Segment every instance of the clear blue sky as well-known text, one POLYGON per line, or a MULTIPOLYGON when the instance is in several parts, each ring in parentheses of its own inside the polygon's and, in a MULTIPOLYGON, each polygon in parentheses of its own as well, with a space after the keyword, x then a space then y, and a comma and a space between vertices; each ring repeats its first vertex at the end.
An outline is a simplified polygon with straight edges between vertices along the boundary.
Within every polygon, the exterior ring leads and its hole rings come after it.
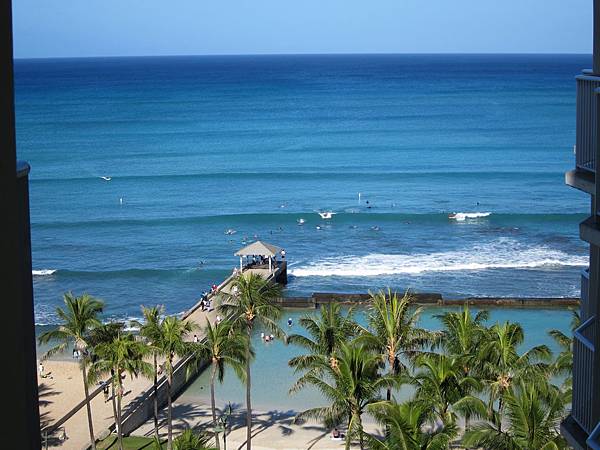
POLYGON ((494 53, 498 52, 591 53, 592 41, 592 0, 13 0, 15 57, 223 54, 302 53, 432 53, 461 52, 494 53))

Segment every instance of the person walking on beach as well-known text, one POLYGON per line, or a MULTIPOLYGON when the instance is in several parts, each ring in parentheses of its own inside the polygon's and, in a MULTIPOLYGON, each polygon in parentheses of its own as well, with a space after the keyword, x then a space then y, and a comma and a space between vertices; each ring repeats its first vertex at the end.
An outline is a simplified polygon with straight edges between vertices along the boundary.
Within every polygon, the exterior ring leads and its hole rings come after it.
POLYGON ((108 402, 109 398, 109 387, 107 382, 106 381, 103 385, 103 389, 104 399, 105 403, 108 402))
POLYGON ((50 372, 46 373, 42 361, 40 361, 38 367, 40 378, 48 378, 52 379, 54 377, 52 377, 50 372))

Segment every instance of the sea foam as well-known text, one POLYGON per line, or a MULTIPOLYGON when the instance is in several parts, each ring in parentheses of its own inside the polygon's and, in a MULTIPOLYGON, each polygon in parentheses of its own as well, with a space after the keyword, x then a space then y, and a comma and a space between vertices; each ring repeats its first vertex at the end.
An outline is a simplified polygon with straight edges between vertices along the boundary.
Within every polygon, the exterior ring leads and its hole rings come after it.
POLYGON ((406 254, 387 254, 375 253, 362 256, 351 255, 325 258, 305 264, 300 264, 289 271, 291 275, 298 277, 324 277, 328 276, 349 277, 366 277, 388 275, 412 274, 416 275, 429 272, 476 271, 491 269, 545 268, 587 265, 587 257, 583 255, 574 255, 544 246, 525 246, 509 239, 500 239, 495 241, 455 251, 406 254))

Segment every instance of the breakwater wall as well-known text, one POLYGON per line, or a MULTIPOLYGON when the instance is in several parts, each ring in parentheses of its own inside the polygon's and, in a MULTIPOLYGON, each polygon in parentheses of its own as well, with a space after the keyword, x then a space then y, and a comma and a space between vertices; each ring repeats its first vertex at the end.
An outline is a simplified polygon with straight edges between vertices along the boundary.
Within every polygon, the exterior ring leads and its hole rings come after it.
MULTIPOLYGON (((438 293, 411 293, 413 300, 416 304, 423 305, 448 306, 458 306, 466 304, 475 306, 512 307, 575 307, 579 305, 579 298, 571 297, 567 298, 559 297, 554 298, 548 297, 477 297, 455 298, 444 298, 442 294, 438 293)), ((314 293, 310 296, 302 297, 284 297, 277 299, 277 303, 283 307, 296 308, 314 308, 331 303, 338 303, 351 305, 364 304, 368 304, 372 298, 369 294, 349 293, 314 293)))
MULTIPOLYGON (((148 420, 153 417, 154 393, 152 386, 137 398, 132 401, 127 407, 123 413, 123 417, 122 430, 124 435, 128 435, 142 425, 148 420)), ((171 388, 171 393, 173 400, 194 380, 196 375, 204 370, 208 366, 208 361, 196 361, 196 355, 191 355, 182 359, 175 365, 173 373, 173 382, 171 388)), ((167 382, 166 377, 162 376, 158 381, 157 392, 158 405, 159 411, 166 406, 168 401, 167 390, 167 382)))

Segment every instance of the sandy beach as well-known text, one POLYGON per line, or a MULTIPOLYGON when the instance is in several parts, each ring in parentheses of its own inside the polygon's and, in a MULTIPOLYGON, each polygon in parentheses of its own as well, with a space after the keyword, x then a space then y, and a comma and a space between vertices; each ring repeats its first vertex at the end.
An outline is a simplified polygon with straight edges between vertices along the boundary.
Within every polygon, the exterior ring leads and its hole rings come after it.
MULTIPOLYGON (((253 432, 252 447, 256 450, 331 450, 344 448, 344 441, 331 439, 331 430, 326 429, 317 422, 311 421, 298 424, 292 423, 296 412, 291 410, 285 411, 278 410, 262 411, 253 411, 253 432)), ((173 422, 174 432, 178 433, 186 428, 211 429, 212 417, 209 404, 198 402, 182 402, 174 402, 173 413, 173 422)), ((245 417, 245 404, 236 404, 230 421, 231 427, 227 435, 227 449, 241 449, 245 447, 246 436, 245 417)), ((136 430, 135 435, 152 436, 154 432, 153 420, 150 420, 136 430)), ((166 411, 162 410, 159 420, 159 432, 161 436, 166 436, 167 432, 166 411)), ((367 418, 364 422, 365 431, 380 434, 379 428, 367 418)))
MULTIPOLYGON (((51 425, 63 417, 84 399, 83 381, 80 367, 77 360, 51 359, 43 362, 46 378, 41 378, 38 372, 38 384, 40 407, 41 429, 51 425)), ((77 450, 85 448, 89 442, 89 436, 86 407, 82 407, 79 411, 66 421, 53 436, 48 439, 48 448, 72 449, 77 450), (61 439, 64 433, 67 439, 61 439)), ((95 437, 102 435, 114 423, 112 405, 110 400, 105 403, 104 396, 101 392, 91 401, 95 437)), ((123 400, 123 411, 133 401, 152 387, 151 380, 142 377, 134 378, 126 377, 124 381, 125 394, 123 400)), ((213 320, 217 317, 215 310, 205 311, 198 309, 187 319, 204 326, 206 318, 213 320)), ((100 386, 90 386, 89 390, 90 395, 100 386)), ((187 339, 192 340, 194 334, 202 335, 201 330, 191 334, 187 339)))
MULTIPOLYGON (((78 362, 72 361, 49 360, 44 362, 45 372, 50 376, 45 378, 38 378, 41 424, 43 428, 59 420, 80 402, 84 399, 82 374, 78 362)), ((53 437, 49 439, 49 448, 74 449, 85 448, 89 440, 86 408, 83 407, 63 425, 67 440, 58 439, 63 434, 62 429, 53 437)), ((113 423, 112 401, 105 402, 104 396, 101 392, 91 402, 95 436, 99 435, 113 423)), ((124 403, 126 404, 143 392, 149 387, 149 380, 142 378, 131 379, 127 377, 124 381, 125 390, 124 403)), ((90 386, 90 393, 96 390, 97 386, 90 386)))

